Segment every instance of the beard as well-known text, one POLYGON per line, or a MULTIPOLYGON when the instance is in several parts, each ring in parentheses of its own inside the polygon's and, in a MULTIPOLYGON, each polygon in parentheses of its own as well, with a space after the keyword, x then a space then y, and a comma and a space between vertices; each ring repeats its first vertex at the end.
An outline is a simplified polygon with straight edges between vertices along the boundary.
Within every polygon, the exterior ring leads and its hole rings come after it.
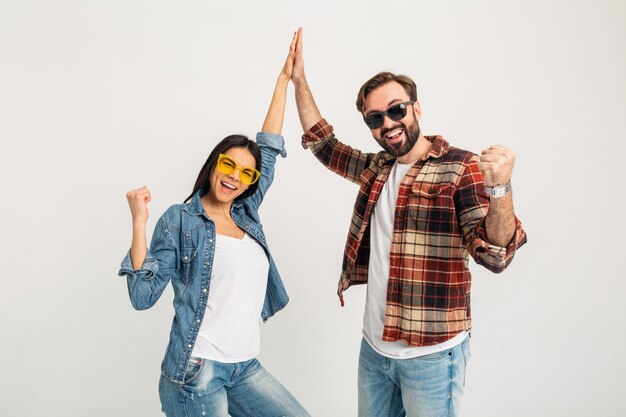
POLYGON ((414 146, 419 138, 421 132, 418 121, 416 120, 407 127, 404 123, 399 123, 391 128, 381 130, 381 139, 376 139, 378 143, 382 146, 385 151, 398 158, 407 154, 414 146), (405 134, 405 139, 400 142, 392 144, 388 143, 384 138, 385 134, 397 128, 401 128, 405 134))

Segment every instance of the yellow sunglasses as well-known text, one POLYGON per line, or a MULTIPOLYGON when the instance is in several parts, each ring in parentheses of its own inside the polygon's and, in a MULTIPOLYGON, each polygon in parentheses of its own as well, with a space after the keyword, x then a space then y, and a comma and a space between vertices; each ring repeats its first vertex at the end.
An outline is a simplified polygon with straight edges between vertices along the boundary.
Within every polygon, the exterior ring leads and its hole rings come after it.
POLYGON ((239 178, 242 183, 246 185, 250 185, 255 183, 259 179, 261 175, 259 171, 253 168, 249 167, 244 167, 237 164, 234 159, 224 154, 220 154, 218 159, 217 166, 217 170, 223 174, 228 175, 232 174, 235 170, 239 170, 239 178))

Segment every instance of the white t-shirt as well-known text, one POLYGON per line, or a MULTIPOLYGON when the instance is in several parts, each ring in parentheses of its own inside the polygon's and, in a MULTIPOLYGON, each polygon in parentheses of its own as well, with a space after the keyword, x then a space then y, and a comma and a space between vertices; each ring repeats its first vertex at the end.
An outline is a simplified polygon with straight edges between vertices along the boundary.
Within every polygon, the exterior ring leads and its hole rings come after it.
POLYGON ((262 246, 246 233, 243 240, 223 235, 216 235, 215 251, 207 305, 197 339, 191 355, 226 363, 242 362, 256 357, 260 351, 260 320, 266 292, 269 268, 269 260, 262 246))
POLYGON ((462 332, 444 343, 428 346, 412 347, 401 341, 389 342, 381 340, 383 334, 390 266, 390 253, 393 231, 393 223, 400 184, 413 163, 405 164, 396 161, 382 190, 376 205, 373 211, 370 223, 370 254, 368 272, 368 282, 363 327, 364 338, 376 352, 387 357, 399 359, 409 359, 448 349, 462 342, 467 336, 467 332, 462 332))

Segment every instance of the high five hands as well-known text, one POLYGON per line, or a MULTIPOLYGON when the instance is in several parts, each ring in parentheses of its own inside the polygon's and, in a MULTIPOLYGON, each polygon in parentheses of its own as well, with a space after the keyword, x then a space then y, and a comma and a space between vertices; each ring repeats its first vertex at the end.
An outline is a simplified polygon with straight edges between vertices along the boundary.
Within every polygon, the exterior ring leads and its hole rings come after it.
POLYGON ((304 64, 302 50, 302 46, 303 32, 302 28, 298 28, 297 32, 295 33, 294 37, 296 41, 295 46, 294 62, 293 63, 292 81, 295 83, 300 80, 304 79, 304 64))
POLYGON ((300 34, 301 29, 294 33, 290 46, 288 55, 284 65, 280 74, 280 76, 288 80, 292 78, 292 74, 293 72, 295 59, 296 49, 297 42, 300 34))

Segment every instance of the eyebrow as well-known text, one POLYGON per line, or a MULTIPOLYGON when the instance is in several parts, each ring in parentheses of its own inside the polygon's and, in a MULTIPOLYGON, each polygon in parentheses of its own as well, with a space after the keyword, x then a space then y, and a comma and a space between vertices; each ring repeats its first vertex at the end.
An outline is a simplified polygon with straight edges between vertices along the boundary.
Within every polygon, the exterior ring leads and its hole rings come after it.
POLYGON ((226 157, 231 160, 237 165, 241 168, 247 168, 256 169, 256 161, 254 165, 245 165, 241 164, 236 160, 232 157, 226 154, 222 154, 226 157))
MULTIPOLYGON (((403 101, 401 100, 403 99, 398 98, 391 100, 387 105, 387 106, 385 110, 395 103, 398 102, 402 103, 403 101)), ((383 111, 370 111, 364 114, 367 116, 372 113, 381 112, 383 111)))

